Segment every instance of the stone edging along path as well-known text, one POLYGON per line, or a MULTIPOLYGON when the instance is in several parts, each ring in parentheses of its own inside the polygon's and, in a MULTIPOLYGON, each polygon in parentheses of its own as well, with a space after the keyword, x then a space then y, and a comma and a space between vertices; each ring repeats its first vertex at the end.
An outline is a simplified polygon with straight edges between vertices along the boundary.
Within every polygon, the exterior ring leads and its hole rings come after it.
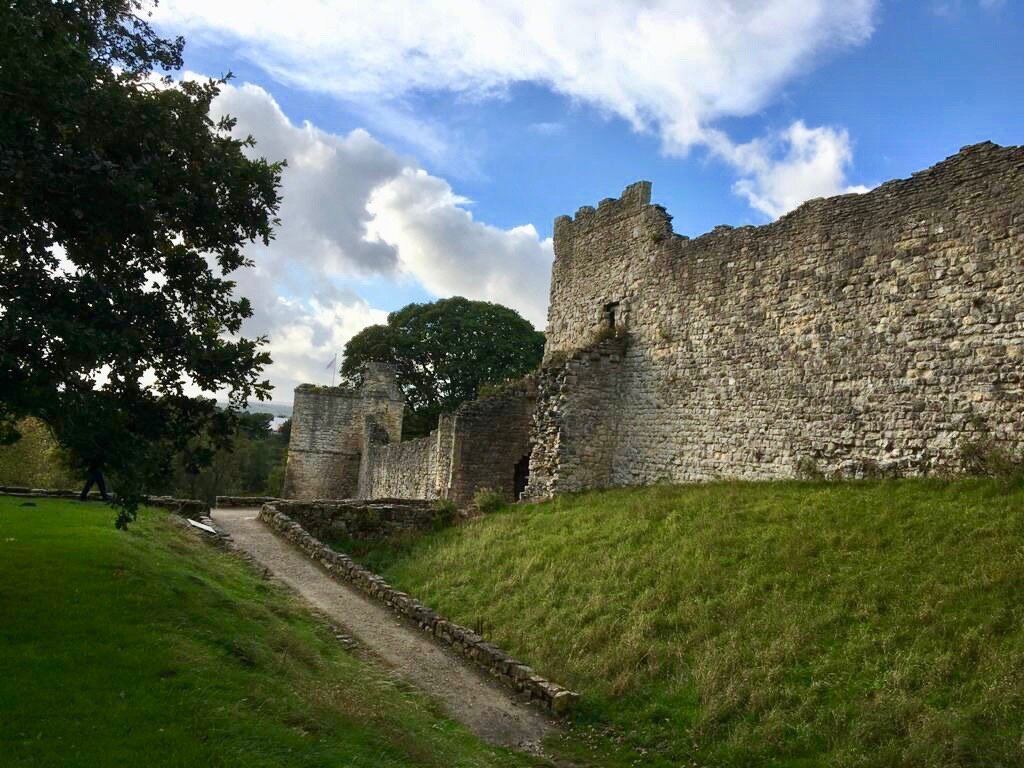
POLYGON ((446 620, 436 612, 405 593, 395 589, 380 576, 357 564, 348 556, 332 549, 313 536, 272 503, 265 503, 258 516, 269 528, 294 544, 310 558, 324 567, 332 577, 350 584, 400 615, 414 621, 421 628, 435 637, 437 641, 473 662, 508 688, 529 697, 529 701, 559 716, 567 714, 579 699, 579 694, 536 675, 532 668, 510 656, 497 646, 487 642, 478 634, 465 627, 446 620))

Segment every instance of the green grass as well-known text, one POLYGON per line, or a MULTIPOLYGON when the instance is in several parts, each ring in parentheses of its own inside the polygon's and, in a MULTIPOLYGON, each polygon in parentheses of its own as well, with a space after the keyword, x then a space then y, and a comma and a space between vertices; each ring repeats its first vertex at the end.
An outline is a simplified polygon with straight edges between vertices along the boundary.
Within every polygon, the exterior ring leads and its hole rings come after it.
POLYGON ((239 558, 220 552, 183 529, 162 512, 145 510, 127 533, 114 530, 112 510, 104 506, 35 499, 35 507, 23 507, 21 499, 0 496, 0 765, 7 766, 204 766, 367 766, 519 766, 535 764, 529 759, 487 746, 439 713, 433 704, 345 650, 329 631, 286 591, 262 580, 239 558))
POLYGON ((539 673, 585 693, 571 738, 589 735, 599 759, 608 765, 835 766, 863 767, 1024 766, 1024 490, 984 480, 906 480, 850 483, 721 483, 698 486, 615 490, 563 498, 540 506, 517 506, 465 525, 389 547, 363 548, 356 552, 395 584, 464 624, 488 627, 489 635, 508 651, 531 662, 539 673))

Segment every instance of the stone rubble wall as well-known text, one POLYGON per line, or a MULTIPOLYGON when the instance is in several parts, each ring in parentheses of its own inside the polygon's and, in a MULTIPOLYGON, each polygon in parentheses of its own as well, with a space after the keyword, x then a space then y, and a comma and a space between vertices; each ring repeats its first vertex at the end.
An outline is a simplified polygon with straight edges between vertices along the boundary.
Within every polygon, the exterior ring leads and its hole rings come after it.
MULTIPOLYGON (((42 489, 17 486, 0 486, 0 495, 13 496, 76 499, 80 499, 80 491, 76 491, 69 489, 42 489)), ((98 491, 91 491, 88 495, 88 501, 97 501, 102 500, 101 495, 98 491)))
POLYGON ((392 440, 400 440, 404 405, 392 372, 382 365, 369 369, 362 387, 326 387, 304 384, 295 389, 291 433, 288 451, 283 496, 296 499, 335 499, 356 497, 358 489, 364 425, 370 417, 385 430, 392 440))
POLYGON ((392 498, 413 499, 437 499, 446 498, 449 480, 451 457, 450 451, 453 422, 451 416, 445 415, 440 419, 438 428, 425 437, 401 442, 391 442, 387 433, 375 424, 367 425, 363 446, 358 497, 364 499, 392 498))
POLYGON ((528 377, 511 385, 500 394, 464 404, 454 414, 453 440, 451 447, 451 477, 447 496, 460 508, 470 507, 478 490, 487 489, 500 493, 507 501, 517 501, 514 486, 516 464, 529 458, 532 417, 536 404, 536 384, 532 377, 528 377))
POLYGON ((403 617, 412 621, 442 644, 470 661, 511 690, 516 691, 532 703, 559 716, 567 714, 579 699, 579 695, 539 676, 527 665, 515 659, 471 630, 448 620, 407 594, 391 587, 384 579, 354 562, 346 555, 332 550, 293 519, 277 504, 265 504, 258 515, 270 528, 294 544, 338 580, 350 584, 403 617))
POLYGON ((246 497, 248 496, 216 496, 214 505, 218 508, 259 508, 264 504, 279 501, 276 497, 258 496, 246 497))
POLYGON ((541 499, 553 496, 556 491, 567 492, 613 485, 612 464, 621 424, 616 414, 607 412, 608 402, 617 398, 625 342, 623 337, 613 337, 598 342, 586 350, 574 352, 557 365, 549 365, 542 369, 539 379, 540 398, 532 415, 533 450, 530 456, 530 481, 524 494, 525 498, 541 499), (582 435, 584 439, 567 441, 563 436, 582 435))
POLYGON ((453 518, 451 512, 435 508, 431 502, 425 501, 419 502, 403 500, 359 501, 275 501, 267 502, 300 524, 306 530, 319 539, 349 538, 354 539, 385 539, 396 535, 420 531, 428 531, 449 524, 453 518))
POLYGON ((510 385, 498 395, 463 404, 454 413, 441 415, 438 428, 427 437, 394 443, 386 431, 371 423, 365 426, 358 496, 363 499, 393 498, 414 499, 449 499, 462 509, 471 505, 476 491, 486 488, 499 492, 509 500, 514 500, 514 476, 517 462, 529 456, 531 419, 536 400, 536 384, 528 378, 510 385))
POLYGON ((973 146, 929 169, 862 194, 812 200, 766 227, 722 227, 693 240, 673 233, 669 214, 650 202, 650 183, 633 184, 620 197, 556 220, 550 310, 538 408, 533 424, 530 497, 591 487, 705 480, 721 477, 763 479, 794 477, 803 467, 843 476, 871 467, 898 475, 957 468, 960 447, 985 435, 1018 452, 1022 450, 1024 333, 1024 147, 973 146), (610 336, 618 338, 621 352, 606 348, 610 336))

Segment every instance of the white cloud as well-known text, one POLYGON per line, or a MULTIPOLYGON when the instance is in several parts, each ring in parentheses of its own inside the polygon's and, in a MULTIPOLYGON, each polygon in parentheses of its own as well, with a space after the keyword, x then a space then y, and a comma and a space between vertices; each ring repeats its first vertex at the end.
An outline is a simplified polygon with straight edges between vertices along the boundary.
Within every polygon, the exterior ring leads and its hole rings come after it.
POLYGON ((865 192, 867 187, 846 185, 846 171, 853 158, 848 132, 828 127, 809 128, 801 121, 796 121, 785 130, 766 139, 758 139, 742 145, 735 145, 725 142, 715 149, 744 176, 734 186, 734 191, 748 200, 752 207, 772 218, 782 215, 810 198, 844 193, 865 192))
POLYGON ((544 325, 552 248, 550 240, 541 240, 532 225, 503 229, 476 221, 465 207, 469 201, 455 194, 445 180, 428 174, 360 129, 340 137, 310 124, 292 124, 269 93, 256 85, 225 86, 211 108, 213 115, 229 114, 237 118, 236 135, 252 134, 258 142, 254 154, 289 161, 282 178, 282 223, 269 247, 258 244, 246 249, 255 266, 233 273, 238 293, 251 299, 256 314, 242 328, 248 336, 269 335, 273 364, 266 372, 276 388, 274 399, 287 402, 296 383, 331 380, 323 365, 360 329, 385 320, 387 311, 371 306, 343 284, 347 278, 378 274, 394 281, 415 280, 440 297, 454 294, 500 302, 516 309, 540 328, 544 325))
MULTIPOLYGON (((156 8, 156 18, 184 32, 226 41, 282 82, 308 90, 328 93, 354 104, 368 120, 412 143, 433 160, 466 154, 446 145, 445 128, 423 120, 405 105, 412 95, 440 91, 471 98, 501 96, 515 83, 535 82, 628 122, 635 130, 656 132, 666 153, 685 156, 694 146, 706 146, 721 159, 753 153, 747 145, 737 146, 715 126, 723 118, 752 115, 774 100, 787 83, 832 51, 861 44, 871 35, 878 0, 645 0, 606 0, 602 2, 531 0, 376 0, 296 0, 286 3, 263 0, 166 0, 156 8)), ((796 191, 814 196, 845 188, 844 172, 850 161, 828 163, 829 142, 840 151, 841 131, 824 127, 813 141, 816 157, 782 158, 778 168, 736 166, 748 176, 736 186, 762 213, 786 209, 796 191)), ((533 127, 541 134, 558 124, 546 123, 533 127)), ((987 6, 999 0, 978 0, 987 6)))
POLYGON ((401 254, 403 265, 431 291, 439 295, 459 294, 493 301, 513 307, 539 327, 544 328, 553 249, 551 239, 541 240, 532 224, 504 230, 475 221, 469 211, 462 207, 468 201, 455 195, 447 182, 416 169, 406 168, 401 174, 375 190, 367 207, 374 217, 370 230, 382 240, 395 245, 401 254))
POLYGON ((766 105, 793 76, 807 69, 813 59, 833 49, 859 44, 871 36, 876 0, 647 0, 606 0, 602 3, 538 0, 421 0, 411 3, 406 0, 296 0, 288 3, 246 0, 166 0, 156 10, 156 18, 185 31, 225 36, 256 62, 286 83, 356 101, 387 99, 398 104, 403 96, 426 91, 446 91, 480 97, 502 92, 513 83, 535 82, 628 120, 637 129, 658 131, 668 151, 681 153, 705 141, 707 128, 720 117, 749 115, 766 105))
MULTIPOLYGON (((953 20, 961 16, 965 12, 964 0, 932 0, 930 7, 932 13, 940 17, 953 20)), ((996 12, 1003 8, 1006 4, 1005 0, 977 0, 977 5, 982 11, 989 12, 996 12)))

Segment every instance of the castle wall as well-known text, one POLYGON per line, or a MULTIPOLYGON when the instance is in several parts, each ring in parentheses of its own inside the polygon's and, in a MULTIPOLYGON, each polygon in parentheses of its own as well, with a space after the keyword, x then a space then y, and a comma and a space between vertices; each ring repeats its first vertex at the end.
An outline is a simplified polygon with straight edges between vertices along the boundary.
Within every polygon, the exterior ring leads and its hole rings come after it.
POLYGON ((289 499, 343 499, 356 497, 358 490, 364 426, 367 417, 371 417, 390 438, 397 441, 400 437, 404 405, 394 383, 394 374, 375 367, 367 376, 362 388, 326 387, 304 384, 296 388, 294 396, 291 434, 288 451, 283 496, 289 499))
POLYGON ((369 430, 364 445, 358 496, 363 499, 438 499, 447 497, 452 427, 452 418, 446 415, 441 418, 438 429, 422 438, 398 442, 389 441, 388 436, 369 430))
POLYGON ((509 501, 517 500, 516 466, 523 461, 524 476, 529 463, 531 422, 536 403, 536 387, 532 380, 526 379, 500 395, 466 403, 459 407, 454 416, 450 488, 448 496, 459 508, 470 505, 477 491, 486 488, 499 493, 509 501))
POLYGON ((853 475, 871 466, 908 475, 956 465, 959 447, 984 431, 1011 447, 1022 447, 1024 324, 1024 149, 983 144, 971 147, 910 179, 890 182, 866 194, 813 200, 768 226, 717 229, 694 240, 673 234, 665 209, 649 204, 650 184, 631 185, 621 197, 558 219, 545 358, 534 425, 529 496, 538 497, 590 487, 731 477, 754 479, 792 477, 801 467, 853 475))
POLYGON ((365 499, 450 499, 459 507, 471 505, 475 493, 482 488, 493 489, 512 501, 515 497, 516 465, 530 455, 530 425, 535 402, 533 382, 522 382, 501 395, 463 404, 452 414, 441 415, 438 428, 427 437, 401 442, 393 442, 387 434, 371 426, 366 429, 359 478, 359 497, 365 499))

